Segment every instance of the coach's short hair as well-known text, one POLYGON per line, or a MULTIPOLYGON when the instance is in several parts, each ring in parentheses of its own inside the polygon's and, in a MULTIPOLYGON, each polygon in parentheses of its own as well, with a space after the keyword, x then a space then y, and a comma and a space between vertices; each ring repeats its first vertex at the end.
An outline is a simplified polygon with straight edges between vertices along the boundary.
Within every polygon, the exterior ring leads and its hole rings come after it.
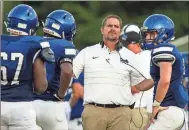
POLYGON ((122 19, 117 15, 111 14, 107 16, 103 19, 101 27, 103 28, 106 24, 107 20, 111 18, 115 18, 119 20, 121 29, 122 27, 122 19))

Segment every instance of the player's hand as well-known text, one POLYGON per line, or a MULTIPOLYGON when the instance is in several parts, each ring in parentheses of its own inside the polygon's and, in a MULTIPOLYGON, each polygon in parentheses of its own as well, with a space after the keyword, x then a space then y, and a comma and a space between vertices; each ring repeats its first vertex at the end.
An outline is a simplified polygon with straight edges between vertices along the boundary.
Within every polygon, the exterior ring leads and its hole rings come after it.
POLYGON ((135 87, 137 86, 132 86, 131 89, 131 93, 133 94, 141 92, 135 87))
POLYGON ((154 124, 153 120, 154 122, 154 119, 158 112, 160 112, 164 110, 167 110, 169 107, 155 106, 153 106, 152 115, 151 119, 154 124))
POLYGON ((152 115, 150 118, 150 119, 148 123, 145 128, 145 130, 147 130, 151 124, 155 123, 155 118, 159 111, 160 112, 164 110, 167 110, 169 107, 155 106, 153 106, 152 115))
POLYGON ((155 106, 153 106, 152 115, 150 119, 148 124, 147 125, 145 129, 147 130, 151 124, 155 122, 155 118, 159 111, 160 112, 164 110, 167 110, 169 107, 155 106))

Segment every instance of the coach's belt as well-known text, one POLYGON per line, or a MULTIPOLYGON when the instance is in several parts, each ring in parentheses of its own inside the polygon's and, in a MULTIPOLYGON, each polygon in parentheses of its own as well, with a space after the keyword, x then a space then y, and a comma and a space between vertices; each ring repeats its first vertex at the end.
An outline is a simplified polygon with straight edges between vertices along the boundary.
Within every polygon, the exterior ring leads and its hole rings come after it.
MULTIPOLYGON (((91 105, 98 106, 99 107, 110 108, 114 108, 126 106, 128 105, 122 105, 110 104, 102 104, 92 103, 88 103, 91 105)), ((128 106, 128 107, 129 107, 130 106, 128 106)))

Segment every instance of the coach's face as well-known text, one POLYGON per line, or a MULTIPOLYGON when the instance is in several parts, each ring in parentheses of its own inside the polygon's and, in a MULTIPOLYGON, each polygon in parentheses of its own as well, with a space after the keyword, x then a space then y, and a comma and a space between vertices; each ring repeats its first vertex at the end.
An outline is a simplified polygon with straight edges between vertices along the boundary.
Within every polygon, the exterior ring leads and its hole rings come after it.
POLYGON ((104 26, 104 27, 101 28, 101 32, 103 35, 103 39, 107 40, 108 41, 118 41, 121 31, 120 23, 118 19, 114 18, 111 18, 107 19, 107 20, 104 26))

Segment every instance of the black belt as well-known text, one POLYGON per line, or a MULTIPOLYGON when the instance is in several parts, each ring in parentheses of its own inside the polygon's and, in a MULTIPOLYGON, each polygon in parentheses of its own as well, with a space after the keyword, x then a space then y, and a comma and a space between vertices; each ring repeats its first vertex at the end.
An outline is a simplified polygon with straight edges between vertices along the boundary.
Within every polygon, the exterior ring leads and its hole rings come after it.
POLYGON ((109 104, 102 104, 92 103, 88 103, 88 104, 100 107, 109 108, 113 108, 122 107, 126 106, 131 108, 132 110, 134 105, 133 104, 131 105, 123 105, 109 104))

